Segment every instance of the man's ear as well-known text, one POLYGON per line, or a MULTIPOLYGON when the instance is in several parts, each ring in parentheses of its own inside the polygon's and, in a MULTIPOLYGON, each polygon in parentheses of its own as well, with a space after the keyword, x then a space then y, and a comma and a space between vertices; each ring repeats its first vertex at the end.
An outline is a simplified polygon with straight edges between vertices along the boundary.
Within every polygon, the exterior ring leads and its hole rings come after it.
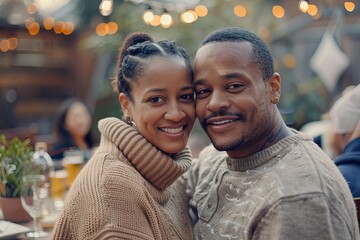
POLYGON ((130 102, 129 98, 124 93, 120 93, 119 96, 119 102, 122 109, 123 114, 124 112, 125 117, 130 117, 130 110, 129 106, 130 102))
POLYGON ((279 74, 275 72, 271 78, 269 80, 269 85, 271 89, 271 93, 272 98, 280 98, 281 92, 281 78, 279 74))

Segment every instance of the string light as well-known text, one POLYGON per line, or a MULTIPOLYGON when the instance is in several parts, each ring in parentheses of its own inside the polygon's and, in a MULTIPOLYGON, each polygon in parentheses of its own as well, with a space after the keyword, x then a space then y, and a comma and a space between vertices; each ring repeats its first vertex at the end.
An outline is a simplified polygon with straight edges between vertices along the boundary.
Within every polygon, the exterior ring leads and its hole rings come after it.
POLYGON ((64 31, 65 27, 65 23, 62 21, 57 21, 54 26, 54 31, 56 34, 60 34, 64 31))
POLYGON ((147 10, 143 13, 143 21, 148 24, 153 21, 154 17, 154 12, 153 14, 152 10, 149 9, 147 10))
POLYGON ((99 6, 99 10, 102 15, 104 16, 108 16, 112 13, 113 9, 113 0, 102 0, 99 6))
POLYGON ((154 15, 154 17, 152 21, 151 20, 150 25, 155 27, 160 25, 160 16, 158 15, 154 15))
POLYGON ((191 10, 189 10, 187 11, 183 13, 182 13, 180 17, 182 22, 187 23, 191 23, 196 21, 198 17, 195 11, 191 10))
POLYGON ((307 1, 305 0, 300 0, 298 6, 301 12, 302 11, 304 13, 306 13, 308 9, 308 5, 309 5, 307 1))
POLYGON ((285 14, 285 11, 283 7, 279 5, 274 5, 272 9, 272 11, 273 15, 277 18, 283 18, 285 14))
POLYGON ((234 14, 239 17, 245 17, 247 14, 247 10, 245 6, 241 5, 236 5, 234 8, 234 14))
POLYGON ((317 6, 313 4, 309 4, 308 6, 307 13, 311 16, 316 16, 316 15, 318 12, 318 8, 317 6))
POLYGON ((43 24, 45 29, 47 30, 51 30, 54 26, 55 22, 54 18, 50 17, 47 17, 43 19, 43 24))
POLYGON ((345 1, 344 4, 345 9, 349 12, 352 12, 355 8, 355 3, 350 1, 345 1))
POLYGON ((173 20, 172 19, 171 15, 169 13, 165 13, 161 15, 160 20, 161 25, 165 26, 169 26, 171 25, 173 20))
POLYGON ((199 6, 196 6, 194 10, 199 17, 204 17, 208 14, 208 10, 206 6, 202 5, 197 5, 199 6))
POLYGON ((69 34, 73 33, 74 29, 75 28, 73 23, 71 22, 65 22, 63 31, 61 32, 65 35, 71 35, 69 34))

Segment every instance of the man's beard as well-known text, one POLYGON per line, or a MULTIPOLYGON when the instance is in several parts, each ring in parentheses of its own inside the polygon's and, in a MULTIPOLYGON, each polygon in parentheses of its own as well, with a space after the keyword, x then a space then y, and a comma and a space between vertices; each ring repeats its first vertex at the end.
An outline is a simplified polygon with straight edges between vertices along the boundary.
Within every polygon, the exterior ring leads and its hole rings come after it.
POLYGON ((221 116, 234 116, 238 118, 239 119, 235 120, 243 123, 247 123, 247 114, 244 112, 238 113, 234 113, 228 112, 224 110, 222 110, 218 113, 213 113, 206 117, 201 123, 202 128, 203 128, 212 142, 215 148, 220 151, 229 151, 237 149, 242 146, 244 146, 248 144, 250 142, 243 139, 238 138, 234 141, 228 144, 222 145, 216 144, 216 143, 209 133, 207 129, 208 125, 207 121, 211 118, 221 116))

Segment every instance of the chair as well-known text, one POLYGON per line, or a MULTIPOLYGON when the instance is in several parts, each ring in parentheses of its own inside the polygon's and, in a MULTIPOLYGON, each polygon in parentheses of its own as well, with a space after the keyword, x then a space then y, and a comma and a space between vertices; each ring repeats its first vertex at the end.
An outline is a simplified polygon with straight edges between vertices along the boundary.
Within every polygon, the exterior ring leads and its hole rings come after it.
POLYGON ((356 198, 354 198, 354 202, 356 207, 357 215, 357 216, 359 227, 360 230, 360 197, 356 198))

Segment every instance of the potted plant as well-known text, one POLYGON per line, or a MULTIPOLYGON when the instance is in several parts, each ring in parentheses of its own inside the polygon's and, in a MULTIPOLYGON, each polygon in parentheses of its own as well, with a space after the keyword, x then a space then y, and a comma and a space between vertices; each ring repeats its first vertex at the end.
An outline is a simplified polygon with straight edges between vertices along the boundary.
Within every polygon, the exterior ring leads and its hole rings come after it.
POLYGON ((0 135, 0 207, 2 210, 4 219, 13 222, 25 222, 31 219, 22 207, 20 197, 22 184, 21 182, 25 167, 31 162, 31 159, 33 152, 30 139, 23 141, 16 137, 9 142, 4 135, 0 135))

